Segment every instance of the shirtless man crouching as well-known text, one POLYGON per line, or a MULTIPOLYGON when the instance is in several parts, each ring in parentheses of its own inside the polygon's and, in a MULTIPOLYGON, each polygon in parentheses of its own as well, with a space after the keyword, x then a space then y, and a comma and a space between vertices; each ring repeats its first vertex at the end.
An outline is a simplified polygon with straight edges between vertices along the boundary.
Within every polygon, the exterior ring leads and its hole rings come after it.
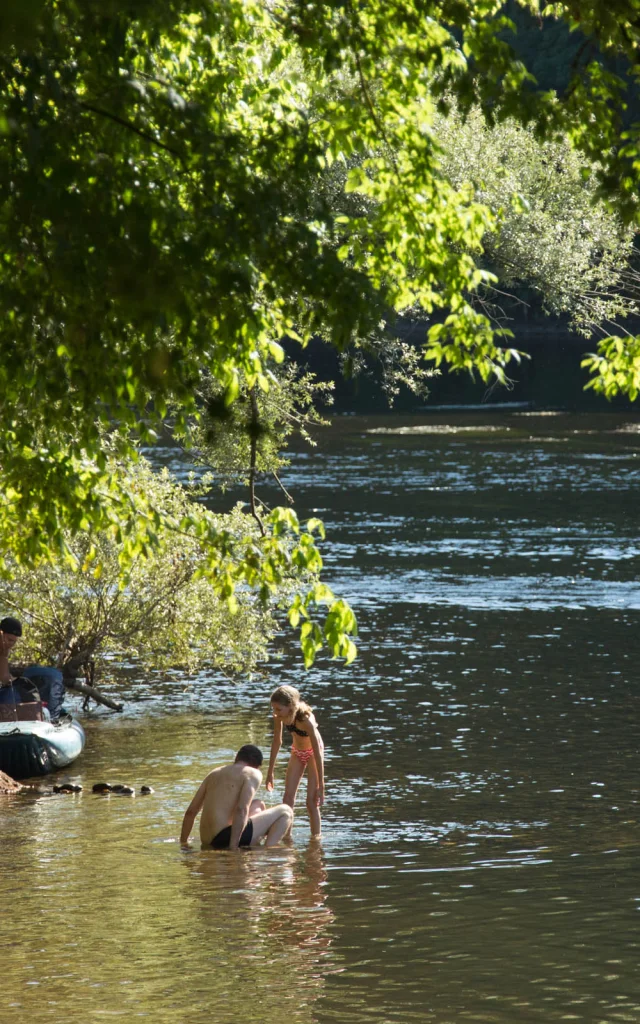
POLYGON ((288 805, 282 803, 266 810, 263 801, 253 800, 262 779, 262 773, 258 770, 264 757, 258 747, 247 743, 238 752, 234 762, 215 769, 204 779, 184 815, 180 837, 180 844, 186 847, 198 813, 202 811, 200 822, 200 837, 203 848, 226 849, 236 850, 240 847, 255 847, 266 837, 265 846, 274 847, 292 827, 293 811, 288 805))

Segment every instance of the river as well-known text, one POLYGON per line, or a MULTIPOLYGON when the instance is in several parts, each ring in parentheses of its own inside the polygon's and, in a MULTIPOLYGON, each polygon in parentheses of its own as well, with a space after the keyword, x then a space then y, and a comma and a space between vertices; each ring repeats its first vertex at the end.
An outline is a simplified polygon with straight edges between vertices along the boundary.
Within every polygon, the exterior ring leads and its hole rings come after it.
MULTIPOLYGON (((153 1019, 154 1024, 280 1024, 435 1024, 581 1021, 593 1024, 640 1021, 639 702, 637 683, 640 613, 638 510, 640 494, 640 421, 629 414, 535 415, 493 412, 431 412, 411 417, 341 417, 323 434, 317 451, 295 451, 284 479, 301 515, 320 515, 328 526, 327 581, 353 604, 360 623, 359 659, 347 669, 325 658, 305 674, 290 645, 257 676, 236 685, 216 678, 175 679, 161 696, 133 673, 124 714, 97 709, 81 716, 88 735, 87 749, 65 777, 86 787, 81 795, 24 794, 0 800, 3 867, 0 883, 3 1024, 153 1019), (204 774, 249 740, 269 749, 268 694, 282 681, 295 684, 315 708, 327 749, 327 796, 321 842, 311 842, 304 807, 296 819, 293 847, 237 854, 180 850, 177 838, 183 811, 204 774), (132 799, 91 794, 94 781, 152 785, 154 795, 132 799)), ((281 755, 277 796, 287 759, 281 755)))

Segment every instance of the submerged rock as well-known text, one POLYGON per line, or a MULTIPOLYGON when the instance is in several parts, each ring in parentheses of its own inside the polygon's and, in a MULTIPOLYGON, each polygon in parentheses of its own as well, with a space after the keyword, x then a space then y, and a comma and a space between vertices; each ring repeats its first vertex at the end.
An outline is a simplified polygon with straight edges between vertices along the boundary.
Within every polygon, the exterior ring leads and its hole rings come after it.
POLYGON ((135 791, 133 787, 125 784, 111 784, 104 782, 93 784, 92 790, 94 793, 103 794, 107 794, 112 793, 116 795, 121 795, 130 796, 135 795, 135 791))

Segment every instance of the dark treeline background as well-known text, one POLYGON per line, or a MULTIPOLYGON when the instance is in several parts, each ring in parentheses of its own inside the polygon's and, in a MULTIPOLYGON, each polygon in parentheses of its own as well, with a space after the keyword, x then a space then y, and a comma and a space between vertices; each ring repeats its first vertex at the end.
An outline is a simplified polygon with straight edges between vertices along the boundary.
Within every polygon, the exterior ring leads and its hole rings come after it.
MULTIPOLYGON (((527 354, 520 364, 514 362, 509 370, 511 384, 506 388, 499 385, 489 388, 477 377, 472 379, 467 373, 449 373, 445 370, 427 383, 429 394, 423 398, 403 389, 394 399, 393 410, 403 413, 423 412, 440 405, 476 405, 497 406, 507 403, 526 403, 536 409, 557 409, 580 412, 612 412, 637 411, 637 405, 624 396, 609 400, 585 388, 589 378, 586 370, 579 366, 585 352, 595 351, 595 343, 573 333, 560 321, 548 319, 530 324, 519 322, 509 324, 515 336, 508 344, 527 354)), ((389 402, 381 385, 381 370, 373 361, 367 359, 365 369, 354 376, 344 372, 344 365, 339 356, 320 342, 312 342, 302 354, 292 344, 288 346, 291 357, 322 379, 335 381, 333 412, 341 413, 352 412, 361 414, 390 412, 389 402)), ((426 325, 415 322, 406 326, 405 337, 417 346, 424 341, 426 325)))
POLYGON ((627 123, 637 120, 640 113, 640 90, 629 74, 630 67, 626 58, 602 55, 594 42, 589 41, 578 31, 571 31, 565 22, 549 18, 536 18, 513 0, 507 0, 503 10, 516 26, 516 34, 510 32, 504 37, 534 75, 540 88, 546 90, 555 89, 561 96, 565 94, 572 74, 595 60, 599 60, 607 70, 625 79, 628 84, 628 108, 624 115, 627 123))

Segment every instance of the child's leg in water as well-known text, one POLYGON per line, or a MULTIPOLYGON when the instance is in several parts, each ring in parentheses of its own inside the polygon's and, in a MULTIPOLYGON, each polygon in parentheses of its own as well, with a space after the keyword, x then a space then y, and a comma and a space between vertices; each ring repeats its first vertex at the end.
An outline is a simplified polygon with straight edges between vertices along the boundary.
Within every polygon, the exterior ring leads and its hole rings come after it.
POLYGON ((283 802, 288 805, 293 809, 294 807, 298 789, 305 767, 296 756, 292 754, 289 761, 285 778, 285 790, 283 798, 283 802))
POLYGON ((250 805, 249 814, 249 818, 260 812, 266 810, 266 804, 261 800, 253 800, 250 805))
POLYGON ((321 836, 321 818, 320 809, 317 803, 317 797, 319 781, 318 773, 315 761, 312 757, 308 764, 307 791, 306 803, 312 836, 317 837, 321 836))
POLYGON ((285 792, 282 801, 293 808, 295 804, 298 789, 305 767, 302 763, 296 756, 292 754, 288 764, 285 779, 285 792))

